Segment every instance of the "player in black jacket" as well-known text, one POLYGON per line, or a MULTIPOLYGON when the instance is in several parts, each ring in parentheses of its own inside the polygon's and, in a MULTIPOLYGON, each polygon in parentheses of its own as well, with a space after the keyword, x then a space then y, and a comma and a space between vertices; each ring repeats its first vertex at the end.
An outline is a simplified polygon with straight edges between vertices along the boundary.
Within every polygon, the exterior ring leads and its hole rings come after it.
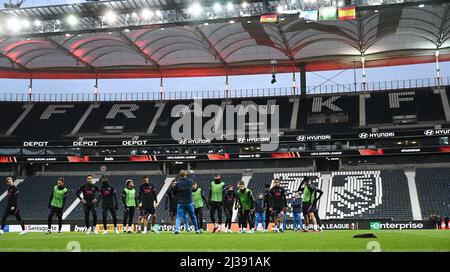
POLYGON ((284 214, 287 207, 287 202, 285 189, 284 188, 280 186, 280 182, 279 178, 274 180, 274 185, 270 190, 270 204, 269 206, 272 214, 274 218, 275 228, 273 229, 277 232, 283 232, 283 228, 282 227, 284 219, 284 214), (278 218, 279 216, 280 214, 280 219, 278 218), (277 221, 280 220, 280 222, 277 221))
POLYGON ((115 233, 119 234, 117 227, 117 216, 116 212, 118 209, 118 202, 116 192, 114 186, 110 185, 107 178, 101 178, 100 180, 101 184, 100 191, 99 201, 101 201, 102 206, 102 210, 103 224, 104 230, 103 234, 108 234, 107 223, 107 216, 108 210, 113 218, 114 229, 115 233))
POLYGON ((152 220, 150 227, 150 231, 158 233, 159 231, 151 227, 156 224, 155 204, 158 204, 157 198, 157 194, 155 186, 151 183, 149 178, 147 176, 143 176, 143 182, 139 188, 138 198, 139 202, 139 207, 141 211, 141 215, 143 218, 144 229, 142 233, 147 233, 148 220, 150 216, 152 220))
POLYGON ((236 204, 237 200, 237 195, 232 185, 228 185, 224 191, 223 201, 223 205, 226 217, 225 226, 225 230, 223 230, 227 233, 231 233, 232 232, 231 228, 233 212, 233 208, 236 204))
POLYGON ((91 228, 89 222, 89 214, 92 213, 93 221, 93 230, 95 234, 99 234, 96 229, 97 220, 97 216, 96 209, 98 200, 99 188, 93 182, 93 176, 88 174, 87 178, 87 182, 79 188, 79 189, 76 193, 77 197, 78 197, 83 205, 85 217, 85 223, 87 230, 87 234, 90 234, 91 228), (80 195, 83 194, 83 197, 80 195))
POLYGON ((13 184, 13 180, 12 177, 7 177, 6 180, 6 184, 8 185, 7 194, 7 205, 5 208, 2 218, 0 233, 0 235, 2 235, 5 227, 6 225, 6 221, 8 216, 11 215, 15 216, 17 220, 20 224, 22 229, 22 232, 20 232, 20 236, 28 232, 25 229, 24 223, 21 217, 18 206, 18 195, 19 191, 17 187, 13 184))

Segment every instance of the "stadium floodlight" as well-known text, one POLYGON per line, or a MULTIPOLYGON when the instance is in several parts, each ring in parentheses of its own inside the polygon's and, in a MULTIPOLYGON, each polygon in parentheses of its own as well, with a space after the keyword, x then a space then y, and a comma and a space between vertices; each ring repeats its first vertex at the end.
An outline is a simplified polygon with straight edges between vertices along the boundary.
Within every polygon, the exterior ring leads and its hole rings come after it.
POLYGON ((194 16, 199 16, 202 12, 202 8, 199 3, 195 3, 193 4, 188 8, 188 12, 194 16))
POLYGON ((234 20, 230 20, 229 22, 230 24, 234 24, 236 22, 234 20))
POLYGON ((438 48, 435 52, 435 57, 438 58, 440 54, 440 52, 438 48))
POLYGON ((344 2, 342 1, 338 1, 338 7, 340 7, 344 6, 344 2))
POLYGON ((276 77, 276 69, 277 61, 275 60, 271 60, 271 63, 270 61, 272 68, 272 75, 271 84, 275 84, 277 82, 276 77))
POLYGON ((141 18, 145 20, 146 20, 150 19, 153 15, 153 11, 152 13, 149 9, 145 8, 141 11, 141 18))
POLYGON ((276 74, 274 72, 272 75, 271 84, 275 84, 277 82, 276 78, 276 74))
POLYGON ((423 8, 425 5, 424 4, 420 4, 419 7, 419 8, 423 8))
POLYGON ((72 14, 68 16, 67 19, 67 23, 71 26, 76 26, 78 23, 78 18, 74 15, 72 14))
POLYGON ((125 29, 124 32, 129 32, 130 30, 129 29, 125 29))
POLYGON ((35 19, 34 24, 36 27, 41 27, 42 26, 42 22, 38 20, 36 20, 35 19))
POLYGON ((248 7, 248 3, 245 1, 241 4, 242 8, 244 8, 244 9, 248 7))
POLYGON ((283 6, 279 5, 277 8, 277 12, 280 13, 282 13, 284 9, 283 6))
POLYGON ((227 10, 230 11, 234 8, 233 4, 230 2, 228 2, 227 5, 227 10))
POLYGON ((137 18, 138 16, 136 12, 134 12, 131 14, 132 18, 137 18))
POLYGON ((215 12, 219 12, 223 9, 222 8, 220 4, 221 3, 215 3, 213 7, 213 8, 215 12))
POLYGON ((105 15, 104 17, 107 23, 111 24, 115 22, 116 22, 117 18, 117 15, 112 11, 108 11, 105 15))
POLYGON ((7 27, 11 32, 15 33, 20 31, 22 27, 22 25, 18 19, 17 17, 12 17, 7 20, 7 27))
POLYGON ((28 19, 23 19, 25 20, 21 20, 23 21, 21 22, 23 27, 26 28, 30 28, 31 24, 30 21, 26 20, 28 19))
POLYGON ((56 26, 57 25, 60 25, 61 23, 59 19, 55 21, 56 26))
POLYGON ((162 12, 159 10, 158 9, 155 13, 158 17, 162 17, 162 12))
POLYGON ((208 26, 209 24, 210 23, 206 22, 202 25, 208 26))

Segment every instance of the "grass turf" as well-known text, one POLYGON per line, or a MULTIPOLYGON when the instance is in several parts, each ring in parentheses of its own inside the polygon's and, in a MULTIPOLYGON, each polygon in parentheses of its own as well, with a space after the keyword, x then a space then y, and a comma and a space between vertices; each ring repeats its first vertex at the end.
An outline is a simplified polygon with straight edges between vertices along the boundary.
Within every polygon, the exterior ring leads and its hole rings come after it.
POLYGON ((0 237, 0 251, 70 251, 79 244, 81 251, 98 251, 105 252, 116 251, 120 252, 125 251, 224 251, 228 252, 241 251, 311 251, 330 252, 369 251, 368 242, 377 241, 381 251, 439 251, 450 252, 450 231, 432 230, 389 230, 375 231, 349 230, 347 231, 326 231, 319 233, 302 233, 289 231, 284 233, 258 233, 254 234, 226 233, 205 233, 197 235, 193 233, 183 233, 176 235, 169 232, 154 234, 119 234, 98 235, 75 232, 57 234, 31 233, 21 236, 16 233, 6 233, 0 237), (360 239, 353 238, 354 234, 373 233, 379 238, 360 239))

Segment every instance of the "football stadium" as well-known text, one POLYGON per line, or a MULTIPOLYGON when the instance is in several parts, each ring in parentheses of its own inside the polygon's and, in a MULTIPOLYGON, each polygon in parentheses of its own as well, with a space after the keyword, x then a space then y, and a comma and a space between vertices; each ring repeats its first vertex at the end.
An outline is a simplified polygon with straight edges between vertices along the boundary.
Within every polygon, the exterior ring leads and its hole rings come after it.
POLYGON ((1 215, 0 252, 7 252, 369 252, 450 252, 450 80, 448 66, 450 59, 450 5, 447 1, 385 0, 146 0, 70 1, 57 4, 30 5, 25 1, 8 0, 0 11, 0 208, 1 215), (402 70, 424 69, 418 74, 433 76, 384 81, 367 71, 401 66, 402 70), (131 83, 128 91, 113 92, 101 87, 106 80, 154 80, 142 92, 135 92, 131 83), (173 92, 166 83, 176 79, 221 78, 221 85, 211 84, 209 91, 192 84, 173 92), (58 92, 46 92, 36 88, 36 83, 63 82, 58 92), (90 81, 89 92, 73 92, 72 82, 90 81), (314 75, 331 71, 337 72, 319 84, 307 81, 314 75), (12 80, 24 82, 26 87, 17 92, 7 87, 12 80), (230 88, 236 77, 245 78, 247 88, 230 88), (335 81, 341 70, 351 73, 345 84, 335 81))

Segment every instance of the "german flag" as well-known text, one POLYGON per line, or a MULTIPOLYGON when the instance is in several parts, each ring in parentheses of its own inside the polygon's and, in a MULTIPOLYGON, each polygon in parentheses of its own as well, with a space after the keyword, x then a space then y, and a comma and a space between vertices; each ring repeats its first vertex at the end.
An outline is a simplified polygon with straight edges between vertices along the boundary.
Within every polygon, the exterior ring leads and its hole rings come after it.
POLYGON ((273 23, 277 22, 277 14, 264 14, 266 15, 261 15, 260 18, 260 23, 273 23))
POLYGON ((338 9, 338 19, 341 20, 355 20, 356 18, 356 8, 355 6, 351 6, 349 7, 343 7, 338 9))

